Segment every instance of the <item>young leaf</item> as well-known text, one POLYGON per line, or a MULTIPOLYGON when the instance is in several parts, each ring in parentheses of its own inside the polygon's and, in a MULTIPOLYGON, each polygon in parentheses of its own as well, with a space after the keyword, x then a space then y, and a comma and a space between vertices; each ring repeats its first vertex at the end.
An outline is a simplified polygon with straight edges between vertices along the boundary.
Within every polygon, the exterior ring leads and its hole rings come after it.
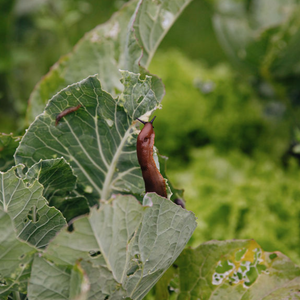
POLYGON ((142 299, 151 288, 174 261, 181 252, 194 230, 196 225, 194 215, 169 201, 151 192, 145 198, 145 202, 149 202, 150 206, 142 206, 133 196, 119 196, 110 202, 102 204, 99 209, 92 208, 91 215, 74 220, 72 233, 67 230, 60 232, 50 243, 44 255, 48 259, 61 266, 73 266, 79 258, 90 261, 94 267, 105 268, 113 279, 126 291, 127 295, 133 299, 142 299))
POLYGON ((33 255, 36 251, 36 249, 26 243, 21 241, 18 239, 11 220, 8 214, 0 209, 0 298, 3 299, 13 291, 26 292, 27 285, 27 281, 30 275, 30 267, 33 255))
MULTIPOLYGON (((190 299, 201 299, 206 300, 229 299, 234 300, 251 299, 264 300, 292 298, 299 296, 300 276, 300 268, 292 263, 292 261, 280 252, 264 252, 258 244, 253 240, 234 240, 230 241, 213 241, 207 242, 194 249, 185 249, 174 264, 173 271, 173 279, 169 277, 164 278, 165 289, 176 289, 178 292, 176 299, 185 299, 186 295, 191 295, 190 299)), ((162 291, 157 289, 156 297, 160 299, 162 291)))
POLYGON ((42 196, 43 190, 42 185, 35 181, 30 185, 27 185, 23 180, 16 176, 15 172, 18 166, 12 168, 5 173, 0 172, 0 208, 10 216, 13 220, 14 225, 17 231, 18 237, 41 249, 46 246, 51 238, 66 224, 65 220, 61 213, 56 209, 47 205, 46 199, 42 196))
POLYGON ((153 110, 160 104, 156 96, 156 90, 153 90, 151 77, 147 76, 143 79, 131 72, 122 71, 124 90, 119 99, 115 99, 109 94, 102 90, 100 83, 96 76, 90 77, 63 90, 50 101, 44 113, 38 117, 25 134, 15 154, 16 163, 22 162, 29 167, 41 160, 63 156, 71 165, 78 180, 78 191, 89 197, 90 205, 97 203, 99 198, 108 200, 113 192, 129 193, 140 195, 144 190, 144 184, 136 155, 136 140, 137 132, 134 121, 138 117, 153 110), (80 104, 82 106, 76 111, 63 117, 56 126, 56 116, 69 107, 74 107, 80 104))

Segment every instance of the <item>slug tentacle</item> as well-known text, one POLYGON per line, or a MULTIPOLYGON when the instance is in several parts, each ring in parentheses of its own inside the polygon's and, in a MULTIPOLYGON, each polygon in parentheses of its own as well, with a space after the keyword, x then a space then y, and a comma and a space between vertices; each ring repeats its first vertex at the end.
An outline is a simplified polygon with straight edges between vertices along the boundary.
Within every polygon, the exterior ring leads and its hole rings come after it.
POLYGON ((139 163, 141 167, 143 177, 145 185, 146 192, 156 192, 157 194, 167 198, 166 184, 164 179, 157 168, 155 162, 153 158, 153 150, 155 134, 153 128, 153 124, 155 117, 149 122, 145 122, 137 119, 144 124, 144 126, 137 138, 137 155, 139 163))

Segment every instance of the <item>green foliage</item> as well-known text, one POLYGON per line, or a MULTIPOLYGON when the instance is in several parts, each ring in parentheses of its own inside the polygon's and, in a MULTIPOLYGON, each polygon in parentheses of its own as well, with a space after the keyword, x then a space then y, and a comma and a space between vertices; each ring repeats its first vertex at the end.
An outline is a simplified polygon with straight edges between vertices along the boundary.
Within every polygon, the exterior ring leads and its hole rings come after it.
MULTIPOLYGON (((0 173, 1 190, 0 199, 1 208, 12 218, 18 238, 27 241, 38 249, 39 255, 28 263, 32 270, 26 273, 25 283, 29 278, 28 291, 28 299, 34 299, 66 299, 79 296, 83 299, 98 299, 127 297, 131 299, 142 299, 179 255, 190 238, 196 226, 194 214, 169 201, 153 193, 142 196, 141 171, 137 164, 135 148, 137 133, 135 119, 152 111, 158 104, 156 89, 151 90, 151 77, 141 80, 139 75, 124 70, 122 83, 125 87, 123 93, 116 99, 101 89, 101 85, 96 76, 92 76, 61 91, 49 103, 44 113, 39 116, 26 132, 15 155, 17 161, 22 161, 29 169, 24 175, 20 166, 18 172, 21 177, 16 176, 17 165, 5 173, 0 173), (86 206, 78 205, 77 197, 86 202, 84 195, 88 198, 90 205, 99 204, 100 208, 94 207, 90 209, 90 214, 74 220, 69 227, 65 226, 63 215, 58 209, 49 206, 43 195, 53 204, 58 205, 62 212, 73 216, 86 214, 86 206), (58 112, 64 110, 66 106, 74 105, 73 101, 80 101, 82 110, 77 114, 66 115, 55 127, 55 120, 58 112), (112 192, 121 194, 136 193, 143 200, 143 205, 132 195, 113 195, 112 192), (67 198, 77 208, 69 210, 63 205, 67 198), (82 143, 83 137, 88 139, 84 147, 82 143), (62 154, 65 158, 50 158, 62 154), (75 291, 70 289, 75 285, 78 287, 75 291)), ((26 287, 19 287, 17 282, 10 280, 13 269, 3 275, 5 289, 2 294, 6 296, 11 284, 17 292, 26 292, 26 287)), ((15 267, 19 252, 8 257, 15 267)), ((2 257, 6 265, 6 255, 2 257)))
POLYGON ((252 157, 256 151, 263 151, 276 158, 282 154, 288 142, 287 134, 289 123, 278 118, 270 117, 264 114, 264 105, 254 92, 250 85, 238 79, 234 71, 227 65, 223 64, 209 69, 203 64, 189 60, 184 55, 174 51, 164 53, 158 52, 150 66, 150 70, 161 77, 166 87, 166 95, 163 102, 163 110, 157 112, 156 129, 157 127, 156 142, 161 154, 177 159, 169 161, 172 167, 174 162, 177 169, 180 164, 191 160, 189 152, 191 148, 212 144, 220 151, 228 152, 236 148, 252 157))
POLYGON ((213 241, 207 242, 194 249, 185 249, 173 266, 163 278, 160 282, 160 289, 155 289, 155 299, 189 299, 193 300, 200 299, 229 299, 233 300, 248 299, 258 299, 279 300, 286 296, 293 299, 299 295, 300 273, 300 268, 296 266, 285 256, 277 252, 276 253, 264 252, 260 246, 253 240, 236 240, 234 241, 213 241), (169 297, 168 288, 171 293, 169 297), (284 278, 281 276, 285 274, 284 278))
POLYGON ((192 163, 183 171, 177 172, 175 176, 176 182, 182 184, 185 188, 185 193, 187 209, 194 211, 199 220, 197 229, 191 240, 191 244, 195 246, 202 242, 213 239, 254 238, 267 251, 279 250, 290 257, 296 262, 300 262, 299 240, 300 234, 299 227, 300 203, 299 172, 298 166, 295 164, 285 171, 265 154, 257 155, 255 160, 248 157, 236 150, 232 151, 226 155, 220 155, 212 146, 192 151, 192 163))
MULTIPOLYGON (((277 115, 268 113, 265 105, 246 81, 238 77, 227 64, 222 64, 210 69, 202 63, 193 63, 176 51, 158 55, 151 68, 163 78, 167 92, 164 110, 159 113, 155 125, 157 145, 162 153, 170 155, 173 161, 173 176, 181 186, 186 186, 187 211, 171 202, 182 197, 182 190, 175 189, 173 184, 168 184, 171 201, 152 193, 144 195, 144 187, 136 155, 137 117, 147 119, 154 110, 159 108, 164 91, 161 81, 146 70, 161 40, 190 0, 160 1, 132 0, 108 21, 89 32, 81 39, 71 53, 63 57, 37 85, 31 96, 28 120, 33 121, 23 137, 15 154, 16 166, 4 173, 0 172, 0 245, 0 295, 6 299, 8 295, 17 298, 90 300, 95 299, 143 299, 154 284, 162 277, 154 291, 156 299, 241 299, 245 297, 260 299, 278 299, 299 294, 299 268, 280 252, 266 252, 253 240, 215 241, 207 242, 196 248, 182 251, 196 227, 195 216, 189 209, 194 210, 199 219, 198 226, 189 244, 193 246, 210 239, 256 238, 265 250, 279 249, 299 262, 299 189, 296 179, 299 175, 298 166, 288 163, 285 171, 275 162, 283 151, 288 139, 286 132, 290 124, 283 116, 283 108, 277 115), (57 116, 63 111, 77 106, 59 120, 57 116)), ((291 32, 268 17, 262 19, 256 6, 257 28, 271 27, 257 41, 245 28, 245 20, 239 20, 242 34, 234 36, 233 47, 241 44, 245 49, 250 44, 253 56, 243 61, 256 77, 259 72, 272 83, 270 74, 295 75, 298 69, 291 61, 298 58, 298 52, 288 50, 279 56, 278 43, 271 38, 280 36, 288 44, 297 45, 297 38, 289 40, 291 32), (267 54, 261 66, 259 60, 268 42, 274 42, 271 52, 267 54)), ((44 17, 42 9, 37 13, 36 22, 42 29, 60 33, 63 28, 73 28, 82 17, 84 6, 81 1, 65 0, 53 6, 53 10, 63 21, 59 23, 51 18, 44 17)), ((12 164, 11 155, 18 142, 13 136, 1 134, 0 139, 1 170, 7 170, 12 164)), ((233 17, 244 5, 236 3, 229 6, 233 17)), ((225 36, 229 36, 227 15, 221 17, 225 36)), ((166 157, 158 156, 163 174, 165 178, 166 157)), ((298 26, 294 13, 290 13, 289 25, 298 26)), ((238 55, 243 60, 243 52, 239 48, 238 55)), ((258 5, 257 1, 249 1, 249 5, 258 5)))

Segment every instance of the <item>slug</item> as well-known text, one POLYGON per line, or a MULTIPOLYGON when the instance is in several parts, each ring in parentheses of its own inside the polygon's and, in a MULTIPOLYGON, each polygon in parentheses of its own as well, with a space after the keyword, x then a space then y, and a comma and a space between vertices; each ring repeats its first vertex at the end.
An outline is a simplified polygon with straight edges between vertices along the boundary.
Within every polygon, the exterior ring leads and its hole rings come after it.
POLYGON ((80 104, 74 107, 70 107, 66 109, 59 114, 57 115, 56 120, 56 121, 55 125, 56 127, 61 119, 62 118, 68 114, 73 112, 79 109, 82 105, 80 104))
POLYGON ((139 119, 138 120, 145 125, 139 134, 137 140, 137 153, 138 161, 140 165, 142 171, 142 175, 144 180, 146 192, 155 192, 159 195, 163 197, 167 198, 166 184, 164 179, 157 168, 155 162, 153 158, 153 149, 155 134, 153 128, 153 124, 155 117, 149 122, 145 122, 139 119))

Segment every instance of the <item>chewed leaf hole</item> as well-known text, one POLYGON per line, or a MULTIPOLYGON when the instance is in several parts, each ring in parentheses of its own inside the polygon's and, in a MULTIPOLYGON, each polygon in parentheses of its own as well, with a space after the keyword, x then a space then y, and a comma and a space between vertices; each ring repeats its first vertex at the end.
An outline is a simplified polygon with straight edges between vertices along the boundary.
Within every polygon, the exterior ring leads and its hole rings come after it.
POLYGON ((141 96, 137 99, 137 103, 143 102, 142 101, 144 98, 145 97, 141 96))
POLYGON ((139 268, 138 269, 138 265, 135 265, 131 267, 127 272, 127 276, 133 275, 139 268))
POLYGON ((3 279, 1 280, 0 281, 0 286, 7 286, 7 282, 3 279))
POLYGON ((30 220, 34 223, 38 222, 38 221, 40 217, 38 212, 36 206, 32 206, 27 216, 28 220, 30 220))
POLYGON ((68 225, 67 230, 69 232, 73 232, 74 230, 75 229, 73 224, 72 223, 68 225))
POLYGON ((100 253, 102 252, 98 251, 91 250, 90 252, 89 250, 89 255, 92 257, 98 257, 98 256, 102 254, 100 253))
POLYGON ((272 260, 276 258, 277 258, 277 254, 275 253, 273 253, 269 255, 269 258, 272 260))

